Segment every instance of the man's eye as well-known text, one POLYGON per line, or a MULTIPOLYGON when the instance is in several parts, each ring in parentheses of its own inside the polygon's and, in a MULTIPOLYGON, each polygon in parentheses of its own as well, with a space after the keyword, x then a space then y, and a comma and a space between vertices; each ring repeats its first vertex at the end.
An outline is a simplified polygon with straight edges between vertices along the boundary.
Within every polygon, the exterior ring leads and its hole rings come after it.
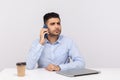
POLYGON ((56 23, 59 25, 60 25, 60 23, 56 23))
POLYGON ((56 23, 51 23, 51 25, 54 25, 56 23))

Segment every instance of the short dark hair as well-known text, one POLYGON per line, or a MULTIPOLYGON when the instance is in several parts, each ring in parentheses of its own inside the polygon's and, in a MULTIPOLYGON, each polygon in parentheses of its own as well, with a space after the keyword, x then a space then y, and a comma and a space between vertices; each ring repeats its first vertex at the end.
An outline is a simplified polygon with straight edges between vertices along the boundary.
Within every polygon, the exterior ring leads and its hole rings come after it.
POLYGON ((45 25, 46 23, 48 20, 48 19, 53 18, 59 18, 60 20, 59 14, 54 12, 50 12, 50 13, 45 14, 43 18, 44 22, 45 25))

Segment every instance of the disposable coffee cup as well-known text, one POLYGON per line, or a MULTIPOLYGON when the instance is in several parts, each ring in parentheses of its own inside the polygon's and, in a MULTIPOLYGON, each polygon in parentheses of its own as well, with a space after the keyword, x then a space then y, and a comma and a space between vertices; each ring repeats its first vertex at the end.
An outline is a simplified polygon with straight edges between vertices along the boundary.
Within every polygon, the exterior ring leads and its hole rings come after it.
POLYGON ((27 62, 18 62, 17 64, 16 62, 17 70, 17 76, 21 77, 25 76, 26 63, 27 62))

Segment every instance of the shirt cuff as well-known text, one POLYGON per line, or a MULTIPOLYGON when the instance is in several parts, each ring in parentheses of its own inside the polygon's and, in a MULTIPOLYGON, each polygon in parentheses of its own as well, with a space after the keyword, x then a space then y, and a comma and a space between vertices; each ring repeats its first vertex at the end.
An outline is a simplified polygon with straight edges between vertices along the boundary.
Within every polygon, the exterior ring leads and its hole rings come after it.
POLYGON ((65 64, 61 64, 60 66, 59 64, 60 70, 61 71, 63 71, 68 69, 68 68, 65 64))
POLYGON ((36 47, 37 51, 38 50, 44 47, 44 46, 39 43, 36 47))

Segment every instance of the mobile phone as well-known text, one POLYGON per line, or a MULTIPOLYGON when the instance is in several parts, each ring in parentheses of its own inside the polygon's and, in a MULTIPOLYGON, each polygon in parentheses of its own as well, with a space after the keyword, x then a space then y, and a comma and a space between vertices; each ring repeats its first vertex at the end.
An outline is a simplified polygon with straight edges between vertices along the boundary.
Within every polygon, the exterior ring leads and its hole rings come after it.
MULTIPOLYGON (((44 36, 44 38, 47 38, 48 36, 47 32, 44 36)), ((43 28, 48 28, 47 25, 44 24, 43 28)))

